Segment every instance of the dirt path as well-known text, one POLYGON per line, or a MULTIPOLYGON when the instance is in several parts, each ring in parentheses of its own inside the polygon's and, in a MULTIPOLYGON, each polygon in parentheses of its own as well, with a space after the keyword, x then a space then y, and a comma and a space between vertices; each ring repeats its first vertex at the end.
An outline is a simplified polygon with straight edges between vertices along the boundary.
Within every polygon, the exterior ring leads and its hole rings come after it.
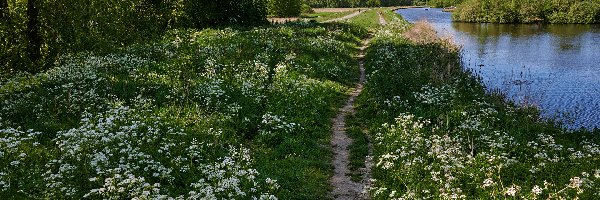
POLYGON ((387 25, 387 22, 383 16, 381 12, 378 12, 379 19, 379 23, 384 26, 387 25))
POLYGON ((322 23, 327 23, 341 21, 349 19, 354 17, 360 14, 360 13, 366 11, 364 10, 358 10, 353 13, 340 18, 337 18, 325 21, 322 23))
POLYGON ((334 167, 334 176, 331 178, 330 183, 334 189, 331 193, 332 197, 339 200, 358 199, 368 199, 368 195, 363 193, 370 179, 370 164, 367 164, 367 169, 362 169, 363 179, 360 183, 355 182, 351 180, 349 166, 349 152, 348 147, 353 143, 352 139, 348 137, 345 131, 345 119, 347 115, 355 112, 353 105, 356 98, 363 90, 363 84, 365 81, 364 56, 364 52, 369 42, 368 38, 363 44, 360 50, 359 58, 360 77, 359 82, 344 106, 340 110, 333 122, 331 145, 333 149, 334 155, 333 163, 334 167))

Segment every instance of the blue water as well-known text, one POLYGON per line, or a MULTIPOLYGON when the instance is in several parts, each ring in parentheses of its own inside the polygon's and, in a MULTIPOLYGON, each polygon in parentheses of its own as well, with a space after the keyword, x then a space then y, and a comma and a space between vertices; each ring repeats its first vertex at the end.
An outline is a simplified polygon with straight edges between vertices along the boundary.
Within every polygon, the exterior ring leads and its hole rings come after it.
POLYGON ((462 47, 462 53, 463 61, 466 67, 475 71, 482 77, 484 83, 489 90, 500 90, 506 93, 511 99, 520 103, 538 106, 541 110, 544 117, 557 118, 571 128, 583 127, 587 128, 600 127, 600 25, 552 25, 530 24, 503 24, 457 23, 451 21, 451 13, 446 13, 434 8, 415 8, 413 9, 403 9, 396 11, 410 22, 425 20, 433 25, 440 36, 451 38, 462 47))

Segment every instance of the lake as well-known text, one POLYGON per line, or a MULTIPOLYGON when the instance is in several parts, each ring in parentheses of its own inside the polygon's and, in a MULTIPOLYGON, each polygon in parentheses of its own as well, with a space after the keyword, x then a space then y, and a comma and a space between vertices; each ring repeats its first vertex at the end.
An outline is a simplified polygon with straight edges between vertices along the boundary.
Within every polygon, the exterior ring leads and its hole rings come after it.
POLYGON ((600 25, 555 25, 533 24, 503 24, 457 23, 451 21, 451 13, 446 13, 434 8, 413 8, 396 11, 410 22, 425 20, 432 24, 441 36, 450 37, 462 47, 462 58, 466 68, 473 70, 481 77, 488 90, 501 90, 510 98, 516 102, 538 106, 545 117, 557 117, 571 128, 583 127, 588 128, 600 127, 600 25))

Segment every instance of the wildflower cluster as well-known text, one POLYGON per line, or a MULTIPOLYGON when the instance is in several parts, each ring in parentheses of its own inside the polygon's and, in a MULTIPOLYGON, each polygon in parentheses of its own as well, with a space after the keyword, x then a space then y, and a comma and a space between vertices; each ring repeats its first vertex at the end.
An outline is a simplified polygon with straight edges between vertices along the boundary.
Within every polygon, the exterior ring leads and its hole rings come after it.
POLYGON ((224 29, 188 30, 171 30, 160 40, 145 44, 137 44, 102 55, 87 53, 60 56, 52 69, 42 73, 5 79, 0 86, 0 199, 37 198, 68 199, 272 199, 293 197, 311 199, 323 198, 327 192, 328 161, 321 156, 329 151, 325 146, 331 119, 349 87, 353 86, 358 75, 352 55, 364 30, 341 24, 327 25, 300 22, 283 25, 262 27, 245 30, 224 29))
MULTIPOLYGON (((365 87, 365 93, 359 98, 361 105, 369 105, 359 112, 362 118, 369 119, 374 147, 373 185, 369 190, 373 199, 492 199, 496 198, 533 199, 597 199, 599 178, 595 174, 600 167, 598 163, 598 137, 589 132, 565 130, 554 124, 541 119, 535 109, 515 106, 498 96, 488 94, 476 78, 461 70, 456 48, 448 48, 444 40, 420 41, 405 38, 400 34, 386 34, 396 30, 388 25, 377 34, 366 56, 369 81, 365 87)), ((428 29, 420 27, 422 31, 428 29)))

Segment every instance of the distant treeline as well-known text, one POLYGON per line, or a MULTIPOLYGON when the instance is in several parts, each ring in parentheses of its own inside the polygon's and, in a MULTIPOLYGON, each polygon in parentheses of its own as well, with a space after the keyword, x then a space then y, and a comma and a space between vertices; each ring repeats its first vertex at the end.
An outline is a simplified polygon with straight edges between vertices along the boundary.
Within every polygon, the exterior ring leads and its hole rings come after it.
POLYGON ((457 6, 463 2, 465 0, 430 0, 426 2, 427 5, 440 8, 453 6, 457 6))
POLYGON ((470 22, 508 23, 532 23, 536 22, 551 23, 580 23, 585 24, 596 23, 600 23, 600 0, 513 0, 509 1, 503 0, 465 0, 453 14, 453 20, 457 21, 470 22))

